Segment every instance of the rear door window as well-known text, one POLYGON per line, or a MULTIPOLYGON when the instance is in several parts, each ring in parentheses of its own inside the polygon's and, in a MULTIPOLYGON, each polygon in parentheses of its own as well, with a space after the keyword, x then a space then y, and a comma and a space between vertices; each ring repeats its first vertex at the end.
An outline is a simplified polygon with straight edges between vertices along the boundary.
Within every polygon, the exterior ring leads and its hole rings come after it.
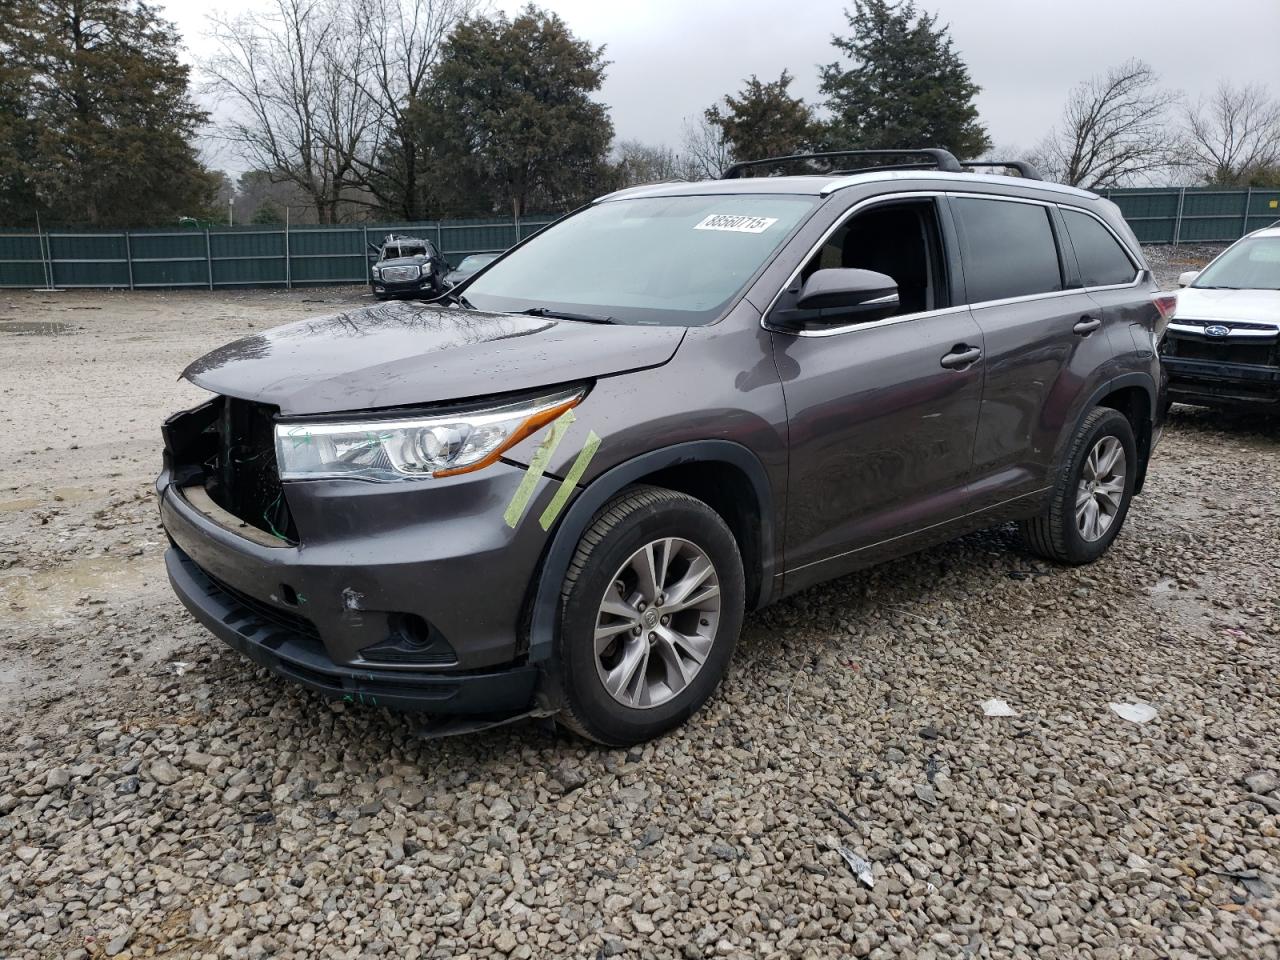
POLYGON ((968 302, 974 303, 1060 291, 1063 287, 1061 266, 1048 208, 1042 204, 957 197, 951 201, 960 240, 968 302))
POLYGON ((1121 245, 1105 226, 1092 216, 1066 208, 1060 208, 1074 249, 1083 285, 1087 287, 1126 284, 1130 283, 1136 278, 1137 268, 1121 245))

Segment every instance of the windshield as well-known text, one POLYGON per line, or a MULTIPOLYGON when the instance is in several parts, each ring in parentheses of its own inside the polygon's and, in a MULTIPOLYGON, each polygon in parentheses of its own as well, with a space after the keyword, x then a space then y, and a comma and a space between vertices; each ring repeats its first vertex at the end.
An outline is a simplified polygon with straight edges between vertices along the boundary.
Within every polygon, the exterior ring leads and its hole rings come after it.
POLYGON ((500 255, 496 253, 489 254, 478 254, 470 255, 464 258, 459 265, 458 269, 474 271, 496 259, 500 255))
POLYGON ((413 257, 426 256, 426 250, 424 246, 410 245, 402 246, 390 246, 384 247, 382 254, 383 259, 409 258, 413 257))
POLYGON ((477 277, 465 290, 466 299, 478 309, 512 313, 539 308, 608 317, 620 323, 698 325, 714 321, 814 206, 818 198, 786 195, 753 194, 623 199, 599 203, 546 230, 477 277))
POLYGON ((1280 236, 1250 238, 1229 249, 1203 271, 1191 285, 1195 288, 1280 290, 1280 236))

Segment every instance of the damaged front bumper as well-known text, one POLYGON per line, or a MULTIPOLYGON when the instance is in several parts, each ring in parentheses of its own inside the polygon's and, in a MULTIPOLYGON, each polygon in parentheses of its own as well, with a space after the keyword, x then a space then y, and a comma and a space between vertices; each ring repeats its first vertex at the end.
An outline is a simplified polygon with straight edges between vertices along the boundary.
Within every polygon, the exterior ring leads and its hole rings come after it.
POLYGON ((528 663, 494 671, 450 675, 337 666, 314 637, 286 624, 209 577, 179 548, 171 547, 165 555, 166 566, 171 585, 181 601, 202 624, 226 644, 275 673, 328 698, 397 710, 459 715, 488 715, 526 712, 532 705, 539 671, 528 663))
MULTIPOLYGON (((381 484, 352 481, 311 481, 286 484, 285 495, 298 527, 298 542, 283 541, 246 524, 208 500, 199 484, 180 488, 166 469, 158 484, 162 522, 172 544, 165 561, 174 591, 195 617, 224 642, 277 673, 325 695, 378 706, 453 715, 514 713, 533 708, 539 670, 527 662, 521 630, 526 603, 546 538, 536 523, 509 529, 500 515, 524 476, 524 469, 500 462, 472 475, 419 483, 381 484)), ((551 498, 552 481, 542 478, 534 501, 551 498)))

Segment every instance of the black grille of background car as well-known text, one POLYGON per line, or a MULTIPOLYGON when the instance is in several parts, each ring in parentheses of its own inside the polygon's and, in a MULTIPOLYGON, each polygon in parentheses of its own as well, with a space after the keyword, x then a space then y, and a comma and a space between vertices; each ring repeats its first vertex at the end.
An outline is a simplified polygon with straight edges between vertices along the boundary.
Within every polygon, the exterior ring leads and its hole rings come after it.
POLYGON ((206 466, 206 490, 215 502, 245 522, 288 542, 297 542, 297 532, 283 493, 276 457, 274 434, 275 407, 224 396, 222 409, 216 422, 217 444, 215 457, 206 466))
POLYGON ((1169 334, 1166 339, 1164 355, 1178 358, 1222 363, 1273 366, 1280 365, 1276 356, 1276 343, 1260 343, 1226 339, 1214 340, 1169 334))

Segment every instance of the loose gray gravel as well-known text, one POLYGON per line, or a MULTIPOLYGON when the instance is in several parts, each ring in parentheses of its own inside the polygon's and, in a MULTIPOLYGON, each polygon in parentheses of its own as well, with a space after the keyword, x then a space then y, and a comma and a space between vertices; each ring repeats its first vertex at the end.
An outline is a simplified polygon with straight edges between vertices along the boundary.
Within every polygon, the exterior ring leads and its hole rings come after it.
POLYGON ((157 317, 154 297, 0 296, 1 318, 73 323, 59 337, 0 336, 3 448, 17 455, 0 482, 0 957, 651 957, 1280 957, 1280 423, 1176 408, 1147 486, 1112 553, 1091 568, 1057 569, 1028 558, 1009 529, 995 530, 809 591, 750 619, 729 679, 711 704, 674 735, 633 751, 601 750, 530 724, 447 741, 423 741, 407 718, 325 703, 253 667, 197 629, 167 592, 150 485, 159 419, 189 398, 173 380, 178 358, 226 339, 232 326, 333 310, 299 295, 169 296, 157 317), (1158 715, 1141 726, 1119 718, 1108 703, 1151 703, 1158 715), (871 861, 872 887, 861 884, 837 848, 871 861), (979 703, 1004 699, 1017 716, 985 718, 979 703))

